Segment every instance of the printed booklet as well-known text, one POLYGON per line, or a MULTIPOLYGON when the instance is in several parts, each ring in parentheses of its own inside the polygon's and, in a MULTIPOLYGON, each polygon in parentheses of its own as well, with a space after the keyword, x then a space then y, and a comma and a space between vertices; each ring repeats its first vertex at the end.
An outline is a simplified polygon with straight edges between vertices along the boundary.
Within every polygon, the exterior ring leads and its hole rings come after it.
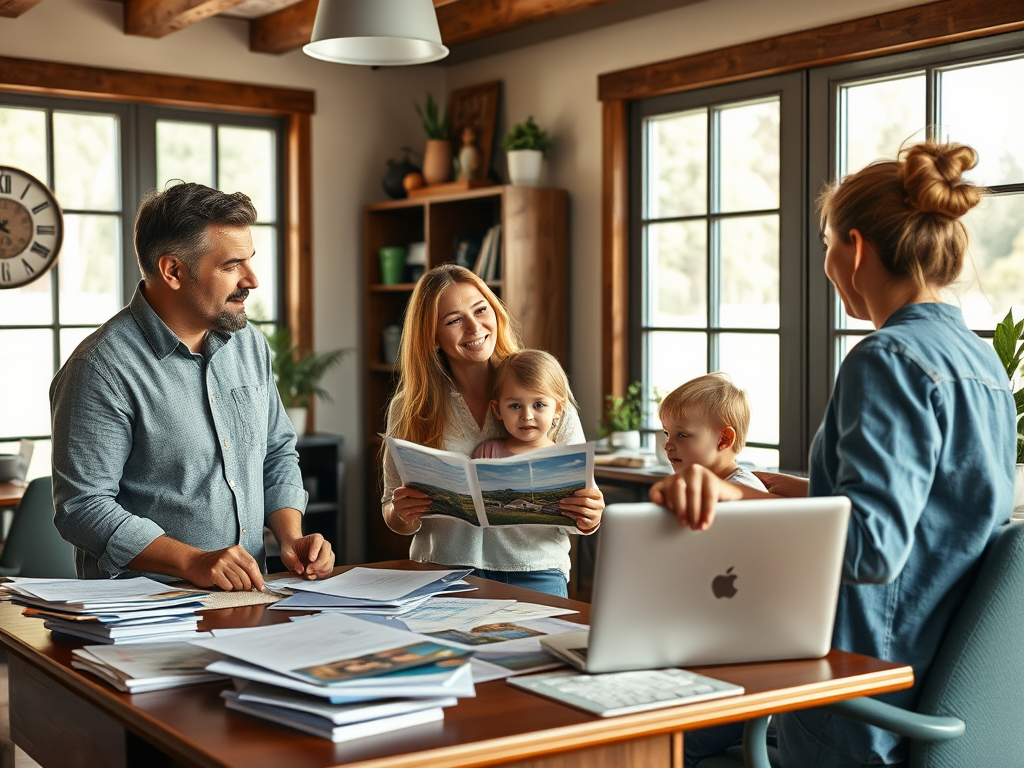
POLYGON ((426 516, 449 516, 480 527, 508 525, 554 525, 575 527, 575 520, 559 512, 558 502, 581 489, 594 486, 594 446, 592 442, 539 449, 502 459, 472 459, 462 454, 434 449, 387 436, 388 451, 395 461, 403 485, 428 493, 432 500, 431 510, 426 516))

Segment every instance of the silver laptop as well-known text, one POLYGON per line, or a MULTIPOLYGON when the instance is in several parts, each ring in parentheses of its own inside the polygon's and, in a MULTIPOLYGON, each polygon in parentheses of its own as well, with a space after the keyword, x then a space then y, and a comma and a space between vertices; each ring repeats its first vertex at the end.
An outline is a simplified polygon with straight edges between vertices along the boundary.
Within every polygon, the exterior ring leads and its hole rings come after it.
POLYGON ((710 530, 700 532, 681 527, 672 513, 650 503, 609 505, 604 514, 598 552, 589 632, 569 633, 544 637, 541 641, 549 650, 583 671, 594 673, 682 666, 823 657, 830 648, 851 503, 845 496, 801 499, 755 500, 720 503, 710 530))

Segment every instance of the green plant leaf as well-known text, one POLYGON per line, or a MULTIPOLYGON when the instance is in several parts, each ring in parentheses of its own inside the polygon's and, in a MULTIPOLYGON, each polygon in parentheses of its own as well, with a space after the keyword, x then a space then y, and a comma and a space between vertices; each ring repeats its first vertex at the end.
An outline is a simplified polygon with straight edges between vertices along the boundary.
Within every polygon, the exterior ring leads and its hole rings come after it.
POLYGON ((273 370, 281 400, 286 408, 308 407, 311 398, 315 396, 330 402, 330 394, 318 384, 327 371, 336 366, 353 350, 339 349, 320 354, 311 351, 302 353, 298 346, 292 344, 289 330, 281 325, 266 333, 272 354, 273 370))
POLYGON ((552 145, 546 133, 540 129, 531 115, 525 123, 519 123, 513 126, 512 130, 503 137, 502 144, 503 148, 508 151, 521 150, 540 150, 545 156, 552 145))
POLYGON ((447 118, 443 111, 428 91, 423 108, 418 104, 414 105, 428 139, 448 139, 448 132, 447 118))

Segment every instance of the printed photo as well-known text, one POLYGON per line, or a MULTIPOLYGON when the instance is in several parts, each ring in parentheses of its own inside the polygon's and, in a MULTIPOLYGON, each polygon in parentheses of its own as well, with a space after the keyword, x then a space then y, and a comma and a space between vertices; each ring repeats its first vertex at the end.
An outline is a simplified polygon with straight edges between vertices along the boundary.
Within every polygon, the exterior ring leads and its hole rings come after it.
POLYGON ((319 684, 329 685, 355 679, 382 675, 432 664, 466 655, 465 651, 429 642, 424 642, 390 649, 360 656, 294 670, 295 674, 306 677, 319 684))
POLYGON ((508 464, 477 464, 476 469, 488 523, 493 526, 527 524, 574 526, 576 521, 560 513, 559 501, 586 487, 587 473, 587 454, 581 452, 508 464))

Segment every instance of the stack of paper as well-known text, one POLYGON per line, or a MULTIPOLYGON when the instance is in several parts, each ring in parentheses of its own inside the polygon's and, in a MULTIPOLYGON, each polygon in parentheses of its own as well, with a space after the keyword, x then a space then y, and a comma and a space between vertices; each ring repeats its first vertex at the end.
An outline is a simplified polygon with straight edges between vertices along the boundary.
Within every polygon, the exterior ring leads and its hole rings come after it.
POLYGON ((192 643, 227 657, 208 666, 208 672, 234 677, 235 690, 223 693, 227 707, 339 742, 443 719, 443 707, 453 705, 458 698, 475 696, 468 651, 435 642, 422 636, 336 613, 323 613, 298 622, 260 627, 240 632, 215 632, 213 637, 192 643))
POLYGON ((397 615, 418 607, 435 595, 474 589, 462 580, 472 569, 417 571, 382 569, 358 567, 325 580, 309 581, 290 578, 285 586, 297 592, 271 606, 277 610, 309 610, 342 612, 352 614, 372 614, 397 615))
POLYGON ((72 650, 72 667, 90 672, 124 692, 137 693, 205 682, 225 677, 206 670, 207 666, 222 658, 220 654, 182 642, 121 645, 94 645, 72 650))
POLYGON ((200 601, 203 593, 181 591, 144 577, 119 580, 39 579, 15 578, 3 586, 12 596, 12 602, 25 607, 24 615, 44 619, 44 626, 52 631, 103 644, 136 643, 194 639, 203 635, 197 632, 199 618, 196 612, 205 608, 200 601))

